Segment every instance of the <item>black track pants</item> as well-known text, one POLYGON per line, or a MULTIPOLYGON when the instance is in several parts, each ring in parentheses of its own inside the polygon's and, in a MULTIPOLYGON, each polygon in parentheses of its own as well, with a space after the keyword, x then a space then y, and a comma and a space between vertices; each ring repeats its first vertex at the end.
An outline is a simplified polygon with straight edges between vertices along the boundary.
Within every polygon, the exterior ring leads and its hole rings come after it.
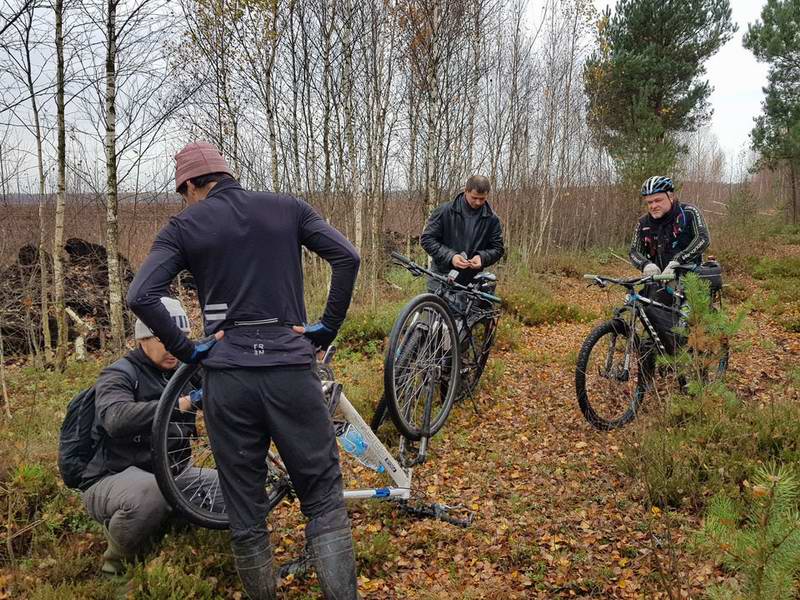
POLYGON ((209 435, 231 524, 232 542, 237 543, 258 542, 266 537, 266 496, 264 487, 267 473, 266 458, 270 440, 274 441, 290 476, 304 515, 310 520, 305 532, 308 538, 349 525, 344 504, 337 446, 331 418, 325 405, 319 379, 311 368, 289 367, 264 367, 241 369, 207 369, 206 374, 204 407, 209 435))

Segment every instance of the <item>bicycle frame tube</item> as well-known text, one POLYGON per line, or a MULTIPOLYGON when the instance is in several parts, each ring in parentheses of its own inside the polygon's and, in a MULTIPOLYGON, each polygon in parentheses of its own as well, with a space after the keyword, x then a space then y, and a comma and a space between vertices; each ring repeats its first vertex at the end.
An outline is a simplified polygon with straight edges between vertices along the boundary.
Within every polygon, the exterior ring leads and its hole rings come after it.
POLYGON ((664 355, 668 353, 663 343, 654 326, 651 322, 646 313, 644 306, 648 305, 678 313, 679 311, 671 307, 664 304, 639 295, 640 294, 633 293, 633 301, 637 316, 646 328, 649 334, 654 341, 660 353, 664 355))
MULTIPOLYGON (((345 419, 359 430, 370 449, 379 460, 394 483, 393 487, 370 488, 364 489, 344 489, 344 500, 379 498, 391 498, 410 499, 411 489, 412 469, 403 469, 378 438, 372 430, 342 392, 338 403, 338 407, 345 419)), ((330 381, 323 384, 330 385, 330 381)))

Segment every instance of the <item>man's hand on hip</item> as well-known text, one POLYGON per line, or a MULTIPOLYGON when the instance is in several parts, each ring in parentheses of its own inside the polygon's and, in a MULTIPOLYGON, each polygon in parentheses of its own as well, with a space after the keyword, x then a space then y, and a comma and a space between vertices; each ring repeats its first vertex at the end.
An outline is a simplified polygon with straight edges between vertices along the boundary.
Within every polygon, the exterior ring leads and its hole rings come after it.
POLYGON ((316 349, 323 351, 327 349, 336 337, 337 331, 327 326, 323 322, 319 322, 305 326, 293 326, 292 328, 294 331, 303 335, 310 340, 316 349))
POLYGON ((193 350, 191 356, 185 361, 189 364, 197 364, 206 358, 212 347, 220 340, 224 337, 224 331, 218 331, 213 336, 209 336, 193 343, 193 350))

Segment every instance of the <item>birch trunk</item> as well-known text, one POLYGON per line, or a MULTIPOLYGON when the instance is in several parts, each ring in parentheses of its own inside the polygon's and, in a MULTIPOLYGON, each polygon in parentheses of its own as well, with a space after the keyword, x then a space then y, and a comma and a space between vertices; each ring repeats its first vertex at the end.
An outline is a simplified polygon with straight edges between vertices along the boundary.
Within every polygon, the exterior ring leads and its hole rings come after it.
POLYGON ((116 44, 117 40, 116 23, 116 11, 118 0, 108 0, 106 31, 107 39, 106 66, 106 92, 105 99, 106 133, 105 139, 107 200, 106 221, 106 239, 109 294, 109 308, 111 327, 111 337, 113 350, 120 353, 124 348, 125 340, 122 285, 118 257, 119 240, 116 138, 116 44))
POLYGON ((45 247, 46 236, 45 215, 45 179, 43 162, 42 137, 37 96, 33 81, 33 67, 30 50, 30 36, 33 24, 33 8, 31 8, 24 32, 23 46, 24 50, 26 83, 31 102, 35 139, 36 143, 37 171, 39 187, 38 202, 39 240, 38 248, 41 292, 40 300, 41 310, 41 327, 44 346, 44 357, 46 363, 51 363, 53 358, 51 334, 49 324, 49 303, 48 299, 49 281, 45 247))
POLYGON ((348 158, 350 185, 353 208, 355 246, 360 255, 363 255, 364 243, 363 218, 364 208, 364 201, 358 169, 358 154, 355 141, 354 90, 355 86, 353 64, 352 21, 356 18, 352 0, 346 0, 345 9, 345 23, 343 33, 343 84, 345 92, 345 130, 348 158))
POLYGON ((65 367, 68 339, 64 286, 63 260, 64 256, 64 226, 66 191, 66 172, 65 113, 64 52, 63 19, 63 0, 55 0, 55 42, 57 58, 57 73, 56 92, 57 114, 57 151, 58 187, 55 214, 55 225, 52 256, 53 260, 53 279, 54 301, 58 332, 58 340, 55 361, 56 366, 60 371, 65 367))

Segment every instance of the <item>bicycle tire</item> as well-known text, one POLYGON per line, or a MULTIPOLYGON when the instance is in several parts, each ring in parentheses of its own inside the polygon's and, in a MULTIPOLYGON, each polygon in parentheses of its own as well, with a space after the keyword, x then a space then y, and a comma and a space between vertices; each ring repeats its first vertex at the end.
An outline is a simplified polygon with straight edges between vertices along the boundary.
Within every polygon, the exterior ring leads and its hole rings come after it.
POLYGON ((452 408, 460 381, 460 361, 456 329, 449 309, 442 299, 433 294, 421 294, 410 301, 397 318, 390 334, 384 365, 384 394, 390 416, 400 433, 410 441, 417 441, 424 436, 430 437, 439 431, 446 421, 452 408), (418 405, 416 392, 422 393, 423 389, 429 394, 422 407, 438 394, 441 399, 435 413, 431 412, 429 426, 425 429, 423 419, 413 417, 418 405), (414 361, 418 359, 421 350, 425 359, 431 354, 430 374, 413 368, 414 361), (417 348, 409 343, 407 326, 412 328, 410 333, 425 332, 421 348, 417 348), (409 390, 419 375, 423 380, 421 387, 409 390), (442 380, 436 373, 446 375, 447 381, 442 380), (405 365, 402 360, 409 360, 412 366, 405 365), (415 397, 407 398, 405 393, 410 392, 415 397), (439 345, 437 336, 443 336, 439 345), (409 374, 402 375, 404 368, 409 374), (403 397, 398 397, 398 388, 403 397))
POLYGON ((475 339, 475 330, 479 327, 484 327, 488 330, 488 334, 484 330, 483 341, 479 353, 474 365, 468 371, 464 366, 464 359, 462 355, 462 372, 459 399, 463 399, 472 395, 477 388, 488 361, 489 355, 495 341, 497 328, 497 318, 482 319, 474 323, 470 328, 470 335, 473 340, 475 339))
MULTIPOLYGON (((385 421, 388 413, 388 405, 385 392, 381 396, 377 405, 370 424, 370 428, 376 433, 385 421)), ((409 350, 413 350, 413 346, 409 345, 409 350)))
POLYGON ((639 350, 641 344, 637 336, 633 338, 636 346, 636 358, 638 370, 636 377, 635 386, 626 404, 626 408, 617 416, 608 419, 606 415, 601 415, 596 406, 592 406, 586 384, 586 377, 592 352, 603 338, 610 335, 627 341, 629 334, 629 325, 623 321, 615 319, 605 322, 593 329, 584 341, 577 359, 575 383, 578 402, 581 411, 586 420, 598 430, 607 431, 623 427, 635 418, 645 396, 654 366, 651 352, 643 361, 640 357, 639 350))
MULTIPOLYGON (((388 411, 388 405, 385 392, 381 396, 377 405, 371 421, 370 426, 373 432, 377 432, 381 425, 385 422, 388 411)), ((414 350, 413 343, 409 342, 406 346, 406 351, 410 352, 414 350)), ((401 356, 401 361, 405 357, 401 356)))
MULTIPOLYGON (((197 450, 203 445, 208 445, 207 436, 197 431, 186 439, 194 438, 195 446, 190 448, 190 459, 183 459, 176 464, 175 450, 170 450, 170 432, 174 433, 177 423, 186 421, 188 413, 182 413, 175 408, 190 381, 201 374, 201 366, 184 364, 179 367, 167 384, 158 403, 152 428, 151 445, 154 473, 160 490, 169 504, 193 524, 206 528, 219 530, 229 528, 230 524, 227 512, 210 510, 194 503, 182 493, 176 478, 192 465, 194 450, 210 452, 210 445, 204 450, 197 450), (188 464, 180 465, 185 460, 188 464)), ((270 472, 266 484, 268 511, 272 510, 291 490, 289 479, 276 462, 268 458, 270 472)))
POLYGON ((373 414, 370 424, 370 428, 376 433, 385 421, 388 410, 387 402, 384 394, 382 394, 373 414))

